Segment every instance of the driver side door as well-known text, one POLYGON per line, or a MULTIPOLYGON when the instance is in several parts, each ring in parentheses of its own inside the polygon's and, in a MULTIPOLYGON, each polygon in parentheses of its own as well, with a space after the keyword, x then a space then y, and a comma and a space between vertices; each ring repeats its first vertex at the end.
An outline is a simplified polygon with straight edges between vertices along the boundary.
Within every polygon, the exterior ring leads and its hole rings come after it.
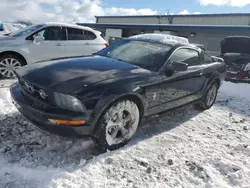
POLYGON ((200 52, 194 49, 185 47, 187 48, 179 48, 173 52, 166 64, 161 74, 162 76, 162 81, 160 86, 161 91, 159 96, 161 103, 158 107, 151 110, 159 112, 164 111, 178 107, 196 100, 200 97, 199 93, 202 89, 203 84, 204 84, 206 79, 203 74, 202 61, 200 58, 200 52), (181 62, 189 64, 187 70, 183 71, 174 71, 173 75, 167 76, 165 73, 166 68, 174 62, 181 62))
POLYGON ((51 27, 42 28, 44 29, 40 30, 31 36, 27 38, 31 39, 30 40, 28 44, 28 50, 33 59, 33 62, 48 60, 66 57, 65 52, 66 32, 65 28, 57 26, 49 26, 51 27), (37 44, 33 42, 34 37, 38 35, 44 37, 44 41, 42 41, 37 44))

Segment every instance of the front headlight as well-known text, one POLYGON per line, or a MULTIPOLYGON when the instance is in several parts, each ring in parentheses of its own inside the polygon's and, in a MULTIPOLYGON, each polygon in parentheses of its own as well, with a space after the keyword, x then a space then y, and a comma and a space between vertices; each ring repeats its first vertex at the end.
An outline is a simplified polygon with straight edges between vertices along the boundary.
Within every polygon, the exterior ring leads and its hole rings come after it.
POLYGON ((244 71, 250 71, 250 63, 249 63, 245 66, 244 71))
POLYGON ((75 97, 68 95, 63 94, 55 92, 54 94, 55 98, 55 101, 58 107, 69 110, 79 112, 84 112, 84 110, 83 106, 79 100, 75 97))

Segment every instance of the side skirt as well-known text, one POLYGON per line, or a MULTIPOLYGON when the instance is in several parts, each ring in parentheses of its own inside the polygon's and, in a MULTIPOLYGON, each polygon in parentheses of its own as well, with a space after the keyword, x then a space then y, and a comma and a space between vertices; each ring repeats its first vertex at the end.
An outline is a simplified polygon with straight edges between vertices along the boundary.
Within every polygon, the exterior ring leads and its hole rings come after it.
POLYGON ((180 99, 167 103, 165 103, 156 107, 155 107, 148 109, 147 110, 144 116, 145 117, 149 117, 154 115, 159 114, 165 113, 172 110, 177 110, 175 109, 181 108, 188 105, 198 103, 202 98, 202 96, 196 97, 194 98, 193 94, 192 96, 190 96, 180 99))

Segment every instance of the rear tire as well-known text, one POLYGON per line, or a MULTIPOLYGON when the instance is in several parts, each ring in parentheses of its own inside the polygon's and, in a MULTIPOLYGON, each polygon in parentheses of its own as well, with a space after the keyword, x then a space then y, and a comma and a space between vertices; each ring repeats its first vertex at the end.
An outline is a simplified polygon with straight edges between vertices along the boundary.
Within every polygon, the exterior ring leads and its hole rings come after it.
POLYGON ((204 96, 202 98, 200 102, 194 105, 194 108, 198 110, 202 111, 210 109, 213 105, 217 97, 218 90, 219 88, 218 84, 214 81, 210 86, 208 90, 204 96))
POLYGON ((128 143, 134 135, 138 127, 140 120, 140 113, 137 105, 133 101, 127 100, 121 100, 108 107, 107 109, 102 115, 97 123, 95 130, 92 136, 93 141, 99 146, 102 151, 119 149, 128 143))
POLYGON ((0 57, 0 78, 13 78, 15 77, 14 70, 15 70, 25 65, 26 63, 23 59, 18 56, 19 55, 8 53, 10 54, 5 54, 1 56, 0 57))

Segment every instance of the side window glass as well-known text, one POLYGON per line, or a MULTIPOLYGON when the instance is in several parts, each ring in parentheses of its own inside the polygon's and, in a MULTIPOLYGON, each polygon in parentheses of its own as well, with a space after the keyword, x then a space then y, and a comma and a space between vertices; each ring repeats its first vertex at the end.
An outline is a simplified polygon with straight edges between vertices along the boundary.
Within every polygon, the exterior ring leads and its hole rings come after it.
POLYGON ((61 27, 48 27, 44 29, 33 35, 33 38, 38 35, 43 36, 45 41, 52 41, 65 40, 65 33, 61 27))
POLYGON ((84 32, 88 39, 88 40, 92 40, 96 39, 96 36, 93 32, 85 30, 84 32))
POLYGON ((28 39, 25 40, 33 40, 34 38, 35 37, 39 35, 44 37, 44 35, 45 29, 42 30, 26 38, 28 39))
POLYGON ((45 29, 43 30, 38 32, 35 36, 39 35, 44 37, 45 29))
POLYGON ((79 29, 71 28, 67 28, 68 36, 68 40, 87 40, 87 39, 86 35, 85 35, 83 30, 79 29))
POLYGON ((43 34, 43 35, 46 41, 47 40, 55 41, 59 40, 63 40, 63 32, 61 27, 49 27, 47 28, 46 28, 43 34))
POLYGON ((188 66, 193 66, 200 65, 199 53, 197 51, 190 49, 180 49, 176 51, 175 51, 171 57, 169 61, 170 64, 174 62, 183 62, 188 64, 188 66))

